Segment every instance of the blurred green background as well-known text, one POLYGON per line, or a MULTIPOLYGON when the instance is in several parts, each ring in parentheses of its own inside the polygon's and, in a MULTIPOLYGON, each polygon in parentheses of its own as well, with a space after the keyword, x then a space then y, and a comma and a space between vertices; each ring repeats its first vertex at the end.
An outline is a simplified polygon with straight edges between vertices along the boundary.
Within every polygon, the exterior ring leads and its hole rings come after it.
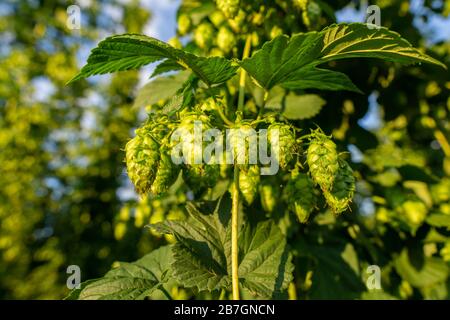
MULTIPOLYGON (((132 106, 138 90, 147 80, 153 68, 98 77, 65 86, 66 81, 75 75, 99 40, 116 33, 144 33, 167 41, 176 34, 176 13, 181 1, 74 1, 18 0, 1 2, 0 8, 0 299, 61 299, 68 293, 66 268, 70 265, 80 265, 82 280, 100 277, 118 261, 132 261, 172 239, 152 234, 142 226, 159 219, 181 216, 183 209, 177 205, 186 200, 185 190, 162 199, 138 200, 124 170, 124 146, 147 112, 132 106), (67 27, 67 8, 74 4, 81 8, 81 28, 73 31, 67 27)), ((450 255, 450 158, 444 142, 449 140, 450 84, 448 73, 429 66, 407 69, 375 61, 339 62, 338 69, 348 74, 366 94, 322 93, 327 104, 321 114, 312 120, 349 149, 360 180, 352 214, 331 227, 325 220, 290 237, 295 248, 303 252, 296 257, 296 278, 299 297, 324 298, 359 297, 364 276, 363 265, 378 264, 383 268, 383 285, 391 295, 400 298, 449 298, 450 284, 448 279, 450 255), (324 232, 337 237, 329 241, 330 246, 313 247, 324 232), (312 262, 322 279, 312 277, 307 271, 312 262), (337 279, 329 274, 341 271, 337 279)), ((449 65, 450 40, 449 1, 413 1, 379 0, 369 2, 381 6, 381 24, 397 31, 413 44, 449 65)), ((318 29, 333 21, 356 21, 364 19, 357 1, 338 0, 330 3, 317 24, 318 29)), ((184 8, 201 3, 183 0, 184 8)), ((190 295, 179 293, 178 298, 186 298, 190 295)))

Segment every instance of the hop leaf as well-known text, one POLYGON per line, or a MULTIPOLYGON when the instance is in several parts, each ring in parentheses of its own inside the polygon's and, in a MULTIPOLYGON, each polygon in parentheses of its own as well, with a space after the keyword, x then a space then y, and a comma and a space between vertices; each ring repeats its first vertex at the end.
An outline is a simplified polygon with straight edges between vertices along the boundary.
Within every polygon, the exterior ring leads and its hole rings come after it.
POLYGON ((240 0, 216 0, 217 5, 220 10, 222 10, 222 11, 227 18, 232 19, 236 16, 239 10, 239 8, 240 0))
POLYGON ((333 187, 330 191, 324 191, 324 195, 328 205, 329 205, 336 215, 347 210, 352 200, 355 189, 355 180, 352 169, 346 161, 342 159, 339 159, 338 164, 339 164, 339 168, 335 175, 333 187))
POLYGON ((136 189, 139 194, 146 194, 150 189, 156 175, 156 170, 159 159, 159 150, 160 146, 151 135, 152 127, 148 125, 136 131, 136 136, 128 142, 125 149, 126 153, 127 172, 136 189))
POLYGON ((325 191, 332 189, 335 175, 339 169, 338 156, 335 143, 319 129, 317 129, 311 133, 309 146, 307 150, 307 162, 309 167, 309 171, 314 182, 317 184, 325 191))
POLYGON ((258 190, 258 186, 260 181, 260 168, 256 165, 252 165, 246 170, 241 170, 239 173, 239 188, 243 196, 246 203, 249 204, 253 203, 256 194, 258 190))
POLYGON ((288 204, 289 209, 295 213, 300 223, 304 223, 308 222, 310 215, 314 209, 316 205, 317 201, 317 196, 315 192, 313 183, 307 174, 299 173, 297 168, 292 171, 290 179, 284 191, 284 197, 288 204))
POLYGON ((269 126, 268 131, 268 139, 271 144, 271 148, 282 169, 283 168, 284 170, 293 159, 296 152, 298 148, 296 143, 295 134, 291 126, 283 123, 274 123, 269 126), (278 143, 272 143, 272 138, 278 133, 278 143))

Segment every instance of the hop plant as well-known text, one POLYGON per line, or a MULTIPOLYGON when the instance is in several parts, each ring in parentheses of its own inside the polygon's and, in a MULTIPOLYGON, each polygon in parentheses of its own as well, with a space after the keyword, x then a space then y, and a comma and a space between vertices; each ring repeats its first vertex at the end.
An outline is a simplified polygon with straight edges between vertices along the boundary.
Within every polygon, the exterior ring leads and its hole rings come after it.
POLYGON ((353 173, 353 171, 348 163, 342 159, 338 159, 339 168, 335 174, 333 187, 328 191, 324 191, 324 196, 328 205, 333 211, 336 214, 342 213, 348 209, 350 204, 352 200, 355 189, 355 179, 353 173))
POLYGON ((283 123, 272 123, 268 128, 268 135, 267 133, 268 140, 271 144, 271 149, 279 163, 281 168, 286 169, 291 161, 292 161, 297 150, 298 149, 295 136, 295 133, 291 126, 283 123), (271 142, 277 132, 278 134, 278 143, 272 144, 271 142))
POLYGON ((309 171, 314 182, 320 186, 323 191, 327 191, 332 189, 336 174, 339 169, 338 156, 335 143, 319 129, 317 129, 310 134, 309 138, 310 142, 307 151, 307 162, 309 167, 309 171))
POLYGON ((252 204, 254 200, 258 190, 258 186, 260 182, 260 168, 256 165, 252 165, 246 170, 241 170, 239 174, 239 188, 242 194, 244 199, 247 204, 252 204))
POLYGON ((213 26, 209 23, 204 22, 206 23, 202 23, 195 29, 194 36, 194 40, 198 47, 203 48, 201 49, 206 49, 210 48, 213 42, 214 30, 213 26))
POLYGON ((295 213, 300 223, 307 223, 311 214, 316 206, 317 200, 317 196, 315 192, 314 185, 312 181, 309 176, 303 173, 299 173, 298 168, 296 168, 291 172, 291 176, 284 190, 284 197, 288 205, 288 208, 295 213))
POLYGON ((127 171, 131 181, 133 182, 138 193, 142 195, 150 191, 151 186, 155 178, 159 159, 159 151, 160 145, 152 135, 153 129, 151 125, 147 125, 142 128, 136 130, 136 136, 127 143, 125 148, 126 154, 127 171))
POLYGON ((216 0, 217 5, 220 10, 222 10, 222 11, 227 18, 231 19, 235 17, 239 11, 240 4, 240 0, 216 0))
POLYGON ((228 53, 232 51, 232 50, 236 45, 236 39, 232 31, 227 28, 228 27, 222 26, 219 30, 217 37, 217 44, 220 49, 225 53, 228 53))

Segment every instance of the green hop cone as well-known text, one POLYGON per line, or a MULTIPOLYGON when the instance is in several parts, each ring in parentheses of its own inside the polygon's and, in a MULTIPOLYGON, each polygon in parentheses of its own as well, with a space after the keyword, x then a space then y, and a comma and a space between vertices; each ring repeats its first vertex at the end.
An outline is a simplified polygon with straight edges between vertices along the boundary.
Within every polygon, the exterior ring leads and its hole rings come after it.
POLYGON ((267 212, 273 212, 277 203, 278 190, 274 187, 272 183, 262 182, 259 187, 261 203, 262 208, 267 212))
POLYGON ((227 18, 231 19, 235 17, 239 11, 240 0, 216 0, 217 5, 220 10, 222 10, 222 11, 227 18))
POLYGON ((170 154, 167 150, 161 151, 161 157, 158 165, 156 174, 155 179, 151 187, 151 192, 157 195, 166 192, 169 187, 174 183, 177 178, 179 171, 179 167, 174 164, 171 158, 170 154))
POLYGON ((239 188, 244 199, 247 204, 252 204, 255 198, 258 188, 260 181, 260 168, 256 165, 252 165, 246 170, 241 170, 239 173, 239 188))
POLYGON ((353 197, 355 189, 355 179, 353 173, 353 171, 350 166, 345 160, 339 159, 339 168, 335 175, 333 187, 330 191, 324 191, 324 196, 328 205, 333 211, 336 214, 342 213, 348 209, 353 197))
POLYGON ((267 132, 268 141, 271 145, 271 149, 279 163, 281 168, 286 169, 291 161, 294 159, 294 156, 297 151, 298 147, 296 142, 295 133, 291 126, 283 123, 272 123, 268 128, 268 134, 267 132), (278 134, 278 143, 272 143, 271 141, 276 138, 276 134, 278 134))
POLYGON ((155 178, 157 166, 160 158, 159 151, 160 146, 151 135, 151 126, 148 125, 136 130, 136 136, 127 143, 125 148, 127 169, 128 174, 136 189, 139 194, 143 195, 150 191, 151 186, 155 178))
POLYGON ((215 186, 220 177, 220 166, 216 164, 199 164, 195 165, 186 165, 183 169, 183 178, 186 183, 194 192, 198 192, 203 190, 206 188, 211 188, 215 186))
POLYGON ((181 36, 186 35, 190 30, 192 24, 191 20, 189 16, 185 14, 180 14, 177 20, 178 31, 181 36))
POLYGON ((288 205, 288 208, 295 213, 300 223, 307 223, 311 214, 316 206, 317 200, 317 196, 315 192, 314 185, 312 181, 308 175, 301 173, 299 173, 297 168, 291 172, 291 176, 284 190, 284 197, 288 205))
POLYGON ((231 52, 232 50, 236 45, 236 39, 232 31, 223 25, 222 28, 221 26, 217 35, 217 44, 218 46, 225 54, 231 52))
POLYGON ((227 139, 233 155, 235 163, 242 169, 246 170, 250 162, 255 162, 250 164, 256 164, 257 158, 257 135, 251 123, 247 121, 243 121, 243 122, 236 124, 229 133, 227 139))
MULTIPOLYGON (((215 159, 211 159, 210 164, 203 163, 203 151, 206 147, 208 142, 202 140, 202 144, 198 145, 194 135, 194 127, 196 122, 201 122, 202 128, 201 126, 202 133, 206 130, 211 129, 212 127, 209 120, 209 117, 202 113, 185 113, 178 127, 178 130, 182 130, 182 151, 185 158, 186 162, 183 168, 183 179, 190 187, 190 188, 196 192, 203 190, 205 188, 210 188, 215 185, 220 176, 220 168, 219 164, 215 164, 215 159)), ((202 106, 214 103, 214 99, 208 99, 202 106)))
POLYGON ((314 182, 318 184, 323 191, 332 190, 335 175, 339 169, 338 156, 335 143, 319 129, 317 129, 311 133, 309 146, 307 150, 307 162, 309 167, 309 171, 314 182))
POLYGON ((218 28, 226 21, 226 18, 222 12, 223 11, 217 10, 215 10, 209 17, 210 20, 215 27, 218 28))
POLYGON ((201 23, 196 29, 194 33, 194 40, 198 47, 203 48, 201 49, 206 49, 210 48, 213 42, 214 32, 215 34, 213 26, 209 23, 201 23))

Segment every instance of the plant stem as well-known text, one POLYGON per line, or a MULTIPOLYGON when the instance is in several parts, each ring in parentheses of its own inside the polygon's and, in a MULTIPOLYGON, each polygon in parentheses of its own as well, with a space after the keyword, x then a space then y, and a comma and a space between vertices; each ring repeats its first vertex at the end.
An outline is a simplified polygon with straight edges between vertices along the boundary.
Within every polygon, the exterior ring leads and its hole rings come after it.
MULTIPOLYGON (((245 93, 245 85, 247 72, 243 69, 241 69, 240 78, 239 88, 238 107, 238 111, 243 112, 245 93)), ((242 60, 249 57, 251 48, 251 36, 249 35, 246 40, 242 60)))
POLYGON ((159 288, 169 300, 173 300, 172 296, 170 295, 164 287, 165 286, 161 285, 157 288, 159 288))
MULTIPOLYGON (((238 225, 239 203, 239 168, 235 161, 234 168, 234 174, 232 196, 231 232, 231 243, 232 241, 231 252, 232 286, 232 296, 233 300, 239 300, 239 280, 238 269, 239 265, 238 256, 238 225)), ((246 71, 242 68, 241 70, 239 88, 239 92, 237 114, 236 122, 241 121, 244 105, 245 93, 246 71)), ((251 36, 248 36, 245 45, 242 59, 246 58, 250 55, 251 45, 251 36)))
POLYGON ((232 294, 233 300, 239 300, 239 292, 238 257, 238 222, 239 200, 239 168, 235 163, 234 170, 234 174, 232 194, 232 201, 231 230, 231 237, 232 245, 231 249, 232 271, 232 294))
POLYGON ((230 127, 234 125, 234 123, 227 118, 223 111, 220 107, 219 107, 215 109, 219 115, 226 125, 230 126, 230 127))

